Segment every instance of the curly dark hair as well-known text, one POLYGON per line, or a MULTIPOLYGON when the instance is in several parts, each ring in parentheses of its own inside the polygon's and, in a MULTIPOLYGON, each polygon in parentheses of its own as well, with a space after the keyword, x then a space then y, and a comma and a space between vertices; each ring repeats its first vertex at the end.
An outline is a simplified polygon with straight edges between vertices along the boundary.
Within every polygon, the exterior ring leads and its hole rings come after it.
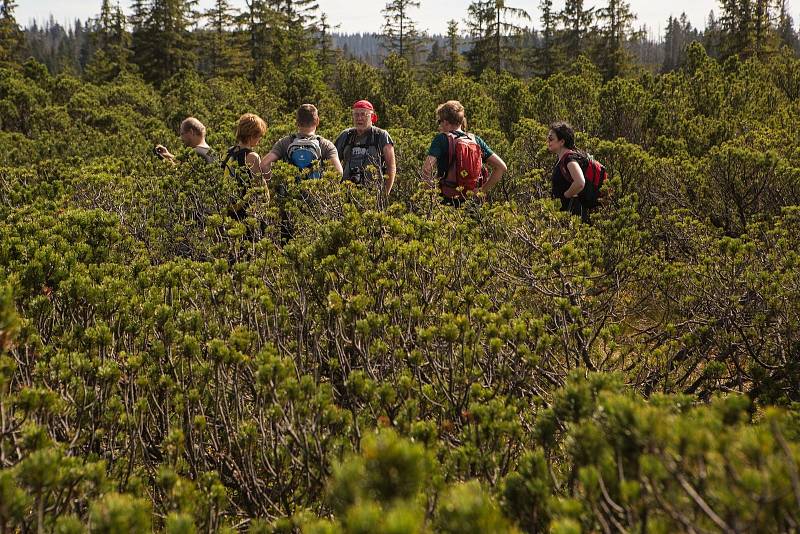
POLYGON ((569 149, 575 149, 575 132, 573 127, 568 123, 564 121, 558 121, 560 122, 555 122, 550 125, 550 130, 554 132, 557 138, 564 141, 564 146, 569 149))

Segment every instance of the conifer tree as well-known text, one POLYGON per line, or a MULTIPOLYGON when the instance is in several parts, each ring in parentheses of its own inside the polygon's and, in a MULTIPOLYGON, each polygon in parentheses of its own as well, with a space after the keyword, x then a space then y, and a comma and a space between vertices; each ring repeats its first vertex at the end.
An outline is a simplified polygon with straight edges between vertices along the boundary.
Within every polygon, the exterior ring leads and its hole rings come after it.
POLYGON ((662 72, 668 72, 677 68, 684 62, 686 56, 685 50, 689 43, 699 38, 699 33, 691 25, 685 12, 678 18, 670 16, 667 22, 664 40, 664 59, 661 69, 662 72))
POLYGON ((777 50, 778 42, 778 35, 776 31, 777 14, 774 11, 773 0, 754 0, 753 5, 753 30, 754 54, 762 59, 772 54, 777 50))
POLYGON ((471 2, 468 8, 468 16, 466 20, 466 24, 469 37, 472 41, 472 47, 467 51, 466 56, 470 66, 470 73, 474 75, 479 75, 488 65, 490 61, 490 41, 487 37, 489 24, 491 20, 491 14, 490 5, 493 0, 476 0, 471 2))
POLYGON ((435 71, 439 71, 444 70, 446 62, 446 58, 441 45, 440 45, 438 40, 432 40, 431 48, 425 62, 428 68, 430 68, 435 71))
POLYGON ((384 18, 382 41, 384 49, 390 54, 394 53, 408 61, 410 65, 415 65, 421 48, 423 39, 416 28, 416 24, 410 16, 410 11, 415 8, 419 8, 421 2, 413 0, 390 0, 382 11, 384 18))
POLYGON ((232 7, 228 0, 215 0, 215 4, 204 13, 204 17, 207 21, 205 28, 207 32, 201 48, 202 53, 200 58, 202 67, 213 75, 224 76, 246 75, 249 65, 249 59, 236 27, 238 11, 232 7))
POLYGON ((712 9, 707 17, 702 43, 705 50, 710 57, 718 57, 722 56, 723 50, 722 26, 719 20, 715 15, 714 11, 712 9))
POLYGON ((273 46, 277 45, 281 51, 281 57, 275 63, 282 66, 294 61, 305 51, 313 45, 311 36, 315 35, 317 30, 316 25, 319 18, 319 6, 316 0, 268 0, 268 6, 279 16, 270 18, 268 24, 270 32, 274 37, 273 46))
POLYGON ((800 41, 796 32, 795 32, 793 19, 789 13, 786 0, 778 0, 778 11, 777 34, 779 46, 787 46, 796 52, 800 51, 800 41))
POLYGON ((14 16, 14 11, 16 7, 14 0, 3 0, 0 4, 0 62, 9 62, 19 60, 24 44, 24 35, 17 22, 14 16))
POLYGON ((459 34, 458 22, 455 20, 450 20, 448 23, 447 42, 446 63, 446 71, 451 75, 461 71, 463 62, 463 57, 460 51, 461 40, 459 34))
POLYGON ((319 6, 317 0, 269 0, 269 6, 284 16, 291 26, 298 28, 313 28, 318 16, 319 6))
POLYGON ((780 13, 775 12, 776 7, 771 0, 721 0, 720 28, 722 40, 722 54, 724 58, 733 55, 744 57, 756 56, 765 57, 775 52, 779 43, 779 38, 777 28, 779 21, 780 13))
POLYGON ((91 38, 94 50, 91 60, 87 62, 85 69, 87 78, 93 80, 109 80, 129 68, 131 38, 130 34, 127 30, 127 23, 119 2, 112 8, 110 0, 103 0, 98 18, 92 21, 91 38))
POLYGON ((317 32, 317 24, 319 9, 316 0, 246 0, 246 24, 249 37, 249 47, 253 70, 251 79, 256 80, 262 73, 274 71, 285 71, 298 60, 300 56, 314 46, 313 39, 317 32))
POLYGON ((541 29, 540 36, 541 34, 540 45, 536 49, 534 53, 534 71, 536 74, 548 77, 558 71, 563 61, 563 52, 558 41, 557 28, 557 15, 553 8, 553 0, 541 0, 539 4, 541 29))
POLYGON ((338 51, 334 46, 331 31, 339 25, 332 27, 328 21, 327 14, 321 13, 318 21, 316 25, 318 34, 317 44, 319 63, 323 70, 329 72, 338 55, 338 51))
POLYGON ((720 0, 720 14, 719 21, 721 36, 722 57, 727 57, 734 55, 747 56, 751 54, 753 47, 753 30, 751 17, 750 0, 720 0))
POLYGON ((478 0, 471 3, 468 9, 469 18, 467 22, 470 34, 474 40, 473 47, 467 55, 474 74, 479 74, 486 68, 492 68, 498 70, 515 70, 521 59, 520 47, 512 41, 521 35, 524 28, 514 21, 530 20, 530 16, 524 9, 507 6, 504 0, 490 0, 482 1, 478 0))
POLYGON ((595 51, 595 62, 607 80, 622 74, 631 66, 632 58, 625 48, 625 44, 633 33, 633 23, 636 19, 630 8, 630 4, 622 0, 607 0, 607 6, 596 11, 596 19, 601 25, 599 29, 599 39, 595 51))
POLYGON ((197 57, 194 48, 194 37, 190 31, 190 27, 196 16, 192 8, 196 2, 183 0, 153 0, 148 6, 145 2, 137 3, 134 7, 134 20, 142 26, 133 29, 133 46, 134 60, 141 69, 146 80, 160 83, 184 68, 194 68, 197 57))
POLYGON ((563 26, 562 39, 561 43, 568 60, 573 60, 583 53, 587 52, 589 48, 589 32, 595 18, 594 8, 584 9, 584 0, 566 0, 565 5, 561 13, 561 19, 563 26))
POLYGON ((274 46, 275 35, 269 30, 278 14, 268 7, 266 0, 246 0, 247 10, 243 16, 245 25, 247 29, 248 50, 252 64, 251 81, 255 81, 259 73, 264 71, 266 64, 271 64, 276 55, 280 56, 283 51, 274 46))
POLYGON ((144 27, 150 8, 151 0, 131 0, 130 7, 131 13, 128 18, 128 22, 132 28, 132 32, 135 32, 144 27))

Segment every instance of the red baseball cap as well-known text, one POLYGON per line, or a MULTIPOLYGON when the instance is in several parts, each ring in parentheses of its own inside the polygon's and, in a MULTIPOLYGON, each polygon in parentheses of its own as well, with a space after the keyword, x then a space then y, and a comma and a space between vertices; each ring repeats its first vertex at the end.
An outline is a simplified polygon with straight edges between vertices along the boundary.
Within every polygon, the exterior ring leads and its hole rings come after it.
POLYGON ((353 104, 352 109, 366 109, 372 111, 371 120, 373 124, 377 122, 378 118, 377 114, 375 113, 373 105, 369 101, 365 100, 359 100, 353 104))

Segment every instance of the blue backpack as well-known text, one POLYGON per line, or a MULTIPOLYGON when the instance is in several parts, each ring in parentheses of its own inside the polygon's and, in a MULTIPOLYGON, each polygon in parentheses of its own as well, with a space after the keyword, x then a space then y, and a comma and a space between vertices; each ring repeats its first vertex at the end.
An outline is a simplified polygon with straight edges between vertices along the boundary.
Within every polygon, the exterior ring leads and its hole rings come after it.
POLYGON ((322 154, 318 136, 310 137, 300 137, 293 135, 292 141, 287 149, 288 161, 301 170, 312 168, 305 178, 321 178, 321 173, 319 166, 322 154))

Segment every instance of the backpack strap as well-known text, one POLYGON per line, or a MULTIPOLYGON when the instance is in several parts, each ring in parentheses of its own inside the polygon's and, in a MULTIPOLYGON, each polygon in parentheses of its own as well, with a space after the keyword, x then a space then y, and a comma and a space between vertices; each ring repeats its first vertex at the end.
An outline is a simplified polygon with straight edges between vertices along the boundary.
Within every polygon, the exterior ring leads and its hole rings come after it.
POLYGON ((242 149, 237 150, 238 146, 234 145, 229 147, 227 151, 226 156, 222 162, 221 166, 223 170, 228 169, 228 165, 231 159, 238 162, 238 157, 239 153, 242 149))
POLYGON ((378 160, 378 162, 381 168, 381 173, 385 174, 386 170, 385 167, 385 163, 383 155, 383 148, 379 145, 378 138, 377 129, 375 126, 371 126, 370 146, 374 146, 376 149, 376 153, 378 160))
POLYGON ((230 147, 227 151, 225 158, 223 160, 220 165, 224 171, 227 167, 228 163, 232 156, 232 153, 233 147, 230 147))
POLYGON ((580 157, 580 153, 571 149, 564 153, 563 157, 559 160, 558 164, 561 171, 562 177, 566 180, 571 183, 574 181, 569 171, 568 167, 568 163, 567 159, 572 156, 576 156, 580 157))
POLYGON ((235 156, 238 164, 246 169, 249 174, 251 172, 247 165, 247 155, 254 152, 251 148, 241 147, 236 151, 235 156))
POLYGON ((248 184, 241 175, 241 170, 245 171, 249 180, 253 180, 253 174, 246 164, 246 155, 254 151, 244 147, 239 147, 235 145, 229 148, 225 158, 221 165, 222 169, 228 174, 234 177, 237 183, 240 195, 243 197, 247 190, 248 184), (235 170, 230 167, 229 163, 231 159, 235 160, 239 168, 235 170), (238 162, 241 153, 245 153, 242 159, 242 163, 238 162))
POLYGON ((448 142, 448 148, 447 167, 448 171, 455 162, 454 155, 455 157, 455 148, 456 134, 452 132, 447 132, 443 135, 445 135, 448 142))
POLYGON ((347 134, 343 148, 346 153, 347 148, 351 148, 354 144, 355 139, 357 132, 355 128, 351 128, 347 130, 347 134))
POLYGON ((296 133, 292 133, 289 137, 289 142, 286 146, 285 153, 284 157, 281 158, 281 160, 287 163, 291 163, 289 150, 293 142, 297 139, 297 135, 296 133))
POLYGON ((456 187, 457 183, 449 182, 447 178, 453 165, 456 163, 455 158, 455 149, 456 141, 459 136, 453 131, 451 132, 443 132, 448 142, 447 165, 445 173, 441 178, 442 183, 450 187, 456 187))

